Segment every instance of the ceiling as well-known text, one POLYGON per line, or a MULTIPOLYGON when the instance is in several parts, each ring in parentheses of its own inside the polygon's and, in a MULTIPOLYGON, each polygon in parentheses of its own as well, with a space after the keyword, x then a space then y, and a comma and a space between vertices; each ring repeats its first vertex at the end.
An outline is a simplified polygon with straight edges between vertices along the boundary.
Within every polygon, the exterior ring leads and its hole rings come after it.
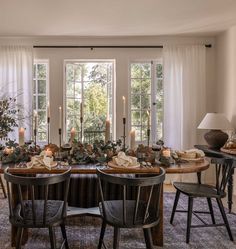
POLYGON ((1 0, 0 7, 0 36, 148 36, 171 35, 199 35, 201 34, 214 35, 236 24, 236 0, 36 0, 23 0, 17 1, 1 0))

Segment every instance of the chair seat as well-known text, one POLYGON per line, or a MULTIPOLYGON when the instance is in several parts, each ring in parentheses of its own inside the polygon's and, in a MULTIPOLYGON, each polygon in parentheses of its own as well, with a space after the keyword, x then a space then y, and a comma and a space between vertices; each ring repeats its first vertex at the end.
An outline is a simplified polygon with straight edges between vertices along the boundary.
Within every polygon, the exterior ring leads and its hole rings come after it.
POLYGON ((226 193, 224 192, 218 194, 216 189, 212 186, 210 185, 194 183, 178 182, 174 182, 173 184, 175 188, 184 194, 189 195, 187 196, 197 197, 222 198, 226 196, 226 193))
POLYGON ((44 201, 42 200, 35 200, 34 204, 35 206, 35 213, 36 219, 35 223, 33 222, 32 203, 31 201, 24 201, 25 213, 25 218, 23 218, 21 205, 19 203, 15 208, 13 217, 10 219, 11 223, 17 226, 28 227, 44 227, 51 226, 55 224, 59 224, 62 220, 61 216, 62 218, 63 204, 65 202, 58 200, 48 200, 47 203, 47 210, 45 224, 43 216, 44 212, 44 201))
MULTIPOLYGON (((119 227, 122 228, 127 228, 144 227, 142 228, 151 227, 157 225, 159 221, 159 216, 158 218, 156 214, 152 208, 149 209, 145 223, 143 223, 143 218, 145 213, 146 207, 145 203, 139 202, 137 216, 134 223, 135 205, 136 201, 132 200, 126 200, 126 222, 124 225, 123 220, 123 200, 112 200, 110 201, 105 201, 104 203, 106 211, 106 217, 105 219, 107 223, 113 226, 119 227)), ((103 217, 103 210, 102 205, 103 204, 99 203, 99 206, 102 217, 103 217)))

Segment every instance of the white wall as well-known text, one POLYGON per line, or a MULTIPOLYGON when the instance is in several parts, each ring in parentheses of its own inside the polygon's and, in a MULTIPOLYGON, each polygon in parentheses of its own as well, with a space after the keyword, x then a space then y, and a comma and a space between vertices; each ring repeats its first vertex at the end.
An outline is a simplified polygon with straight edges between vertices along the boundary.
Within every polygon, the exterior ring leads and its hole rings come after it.
MULTIPOLYGON (((235 98, 236 90, 236 26, 235 26, 224 32, 217 37, 216 44, 216 62, 217 60, 216 68, 217 90, 216 111, 221 112, 226 114, 228 118, 231 122, 234 128, 236 128, 236 96, 235 98)), ((234 184, 234 195, 236 192, 236 184, 234 184)), ((236 174, 234 177, 234 182, 236 182, 236 174)))

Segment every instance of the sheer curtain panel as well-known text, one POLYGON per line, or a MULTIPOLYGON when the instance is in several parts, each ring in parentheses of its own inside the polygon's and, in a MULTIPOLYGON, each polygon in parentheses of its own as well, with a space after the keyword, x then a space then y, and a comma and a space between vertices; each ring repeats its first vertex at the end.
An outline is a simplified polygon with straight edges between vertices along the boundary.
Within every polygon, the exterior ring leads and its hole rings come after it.
MULTIPOLYGON (((33 60, 33 46, 9 45, 0 45, 0 98, 5 97, 3 96, 16 98, 17 105, 19 106, 20 112, 18 118, 18 123, 19 127, 23 127, 26 129, 25 132, 26 140, 29 140, 31 137, 32 103, 32 82, 33 60)), ((18 141, 18 127, 15 131, 9 134, 11 139, 18 141)))
POLYGON ((206 112, 205 107, 206 98, 205 94, 206 82, 206 49, 204 45, 190 45, 186 46, 180 45, 168 45, 163 48, 164 66, 164 140, 166 145, 174 149, 191 149, 197 141, 197 127, 206 112))

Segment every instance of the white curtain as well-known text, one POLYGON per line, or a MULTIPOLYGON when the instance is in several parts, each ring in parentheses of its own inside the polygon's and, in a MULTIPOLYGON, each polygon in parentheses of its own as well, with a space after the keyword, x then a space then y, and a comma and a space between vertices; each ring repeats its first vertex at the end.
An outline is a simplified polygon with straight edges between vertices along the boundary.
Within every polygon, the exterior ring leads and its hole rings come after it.
MULTIPOLYGON (((31 120, 30 116, 32 115, 32 82, 33 60, 33 50, 32 46, 10 45, 0 45, 0 98, 5 96, 10 97, 16 97, 17 104, 20 108, 20 112, 18 118, 18 126, 26 128, 26 138, 27 140, 31 138, 31 120)), ((16 128, 15 131, 10 134, 9 133, 9 137, 18 141, 18 128, 16 128)))
MULTIPOLYGON (((197 127, 201 120, 205 114, 205 104, 206 98, 205 94, 206 82, 206 49, 204 45, 190 45, 186 46, 174 45, 168 45, 163 48, 164 66, 164 137, 165 145, 175 149, 191 149, 197 142, 197 127)), ((184 178, 189 177, 190 181, 190 176, 185 175, 184 178)), ((173 178, 176 179, 177 175, 173 178)))

